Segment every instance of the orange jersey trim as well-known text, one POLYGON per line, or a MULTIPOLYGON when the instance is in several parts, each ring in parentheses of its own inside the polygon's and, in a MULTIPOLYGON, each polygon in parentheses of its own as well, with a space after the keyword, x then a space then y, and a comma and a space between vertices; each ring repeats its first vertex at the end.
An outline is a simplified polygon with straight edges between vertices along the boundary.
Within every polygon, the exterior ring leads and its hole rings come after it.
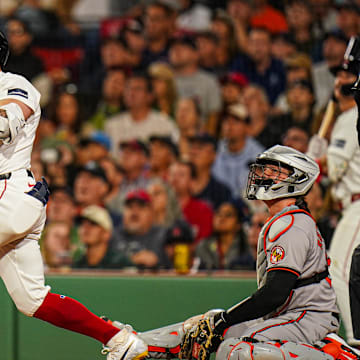
POLYGON ((299 275, 301 274, 296 271, 292 269, 284 267, 273 267, 275 268, 271 268, 267 269, 267 273, 268 272, 276 270, 281 270, 290 272, 294 274, 298 277, 301 276, 299 275))

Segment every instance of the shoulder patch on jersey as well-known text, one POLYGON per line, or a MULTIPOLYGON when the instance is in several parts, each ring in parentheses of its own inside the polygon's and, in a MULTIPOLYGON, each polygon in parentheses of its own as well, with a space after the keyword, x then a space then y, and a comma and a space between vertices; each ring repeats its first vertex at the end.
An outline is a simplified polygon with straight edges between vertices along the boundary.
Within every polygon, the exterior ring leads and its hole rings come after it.
POLYGON ((285 251, 283 247, 278 245, 275 246, 270 249, 270 263, 274 265, 275 264, 279 263, 285 256, 285 251))
POLYGON ((340 148, 344 148, 346 143, 346 140, 344 139, 335 139, 333 144, 335 145, 333 146, 340 148))
POLYGON ((22 89, 18 88, 14 88, 12 89, 8 89, 8 93, 6 94, 10 95, 14 95, 23 97, 27 99, 28 97, 28 92, 22 89))
POLYGON ((270 225, 270 227, 268 235, 268 239, 271 243, 275 241, 282 235, 287 231, 290 229, 293 224, 294 220, 294 216, 293 214, 290 214, 279 217, 270 225))

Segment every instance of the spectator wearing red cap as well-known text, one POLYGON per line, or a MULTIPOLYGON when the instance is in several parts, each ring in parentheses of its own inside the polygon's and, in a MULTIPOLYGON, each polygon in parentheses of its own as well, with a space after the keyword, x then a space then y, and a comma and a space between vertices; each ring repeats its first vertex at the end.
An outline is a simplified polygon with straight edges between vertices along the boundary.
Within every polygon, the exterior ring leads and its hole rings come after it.
POLYGON ((123 215, 123 222, 118 234, 117 238, 112 245, 113 250, 126 256, 137 267, 141 269, 145 268, 150 269, 166 266, 166 256, 164 252, 165 231, 165 227, 154 225, 154 220, 150 195, 144 189, 139 189, 130 192, 126 195, 125 199, 123 215))
POLYGON ((169 173, 169 181, 175 192, 183 213, 185 220, 192 226, 194 233, 196 244, 204 238, 210 235, 212 231, 212 223, 213 211, 207 203, 201 200, 196 199, 192 194, 192 182, 196 177, 196 169, 192 163, 185 161, 177 161, 171 165, 169 173))
POLYGON ((230 72, 225 75, 221 80, 222 86, 222 90, 223 104, 224 108, 230 105, 235 104, 241 101, 241 98, 243 90, 248 84, 248 80, 244 74, 236 72, 230 72))

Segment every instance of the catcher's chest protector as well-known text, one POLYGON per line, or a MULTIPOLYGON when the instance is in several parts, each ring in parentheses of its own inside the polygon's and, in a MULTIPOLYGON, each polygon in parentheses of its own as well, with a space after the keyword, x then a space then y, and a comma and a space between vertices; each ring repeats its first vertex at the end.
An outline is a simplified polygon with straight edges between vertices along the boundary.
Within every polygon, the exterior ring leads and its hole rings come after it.
POLYGON ((294 205, 285 208, 280 212, 268 220, 266 224, 263 227, 259 235, 257 251, 257 281, 259 289, 265 284, 266 278, 267 260, 267 256, 266 251, 270 242, 271 246, 278 238, 291 228, 294 221, 294 214, 299 213, 304 213, 310 216, 310 214, 294 205))

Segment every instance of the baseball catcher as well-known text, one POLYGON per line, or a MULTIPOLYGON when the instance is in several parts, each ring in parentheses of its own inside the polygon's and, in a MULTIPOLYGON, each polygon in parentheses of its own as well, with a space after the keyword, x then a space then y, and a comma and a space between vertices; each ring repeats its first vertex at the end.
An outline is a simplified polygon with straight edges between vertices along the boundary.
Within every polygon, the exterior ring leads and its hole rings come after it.
POLYGON ((326 253, 324 242, 304 199, 319 175, 319 166, 311 158, 291 148, 277 145, 260 154, 250 169, 246 194, 248 199, 263 200, 269 209, 270 217, 261 230, 258 241, 257 264, 257 276, 258 288, 255 293, 227 310, 214 310, 176 325, 138 334, 147 343, 150 356, 157 358, 179 357, 185 359, 196 359, 207 360, 212 352, 216 352, 216 359, 220 360, 301 359, 359 359, 355 351, 347 346, 342 339, 335 335, 339 328, 339 313, 334 292, 328 272, 329 260, 326 253))

